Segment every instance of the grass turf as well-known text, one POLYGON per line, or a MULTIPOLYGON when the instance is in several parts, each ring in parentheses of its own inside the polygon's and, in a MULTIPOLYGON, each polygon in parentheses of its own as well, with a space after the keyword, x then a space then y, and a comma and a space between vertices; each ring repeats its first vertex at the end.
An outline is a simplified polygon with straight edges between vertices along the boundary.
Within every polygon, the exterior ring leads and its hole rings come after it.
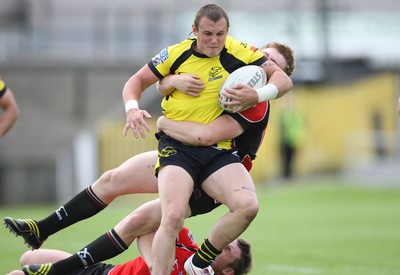
MULTIPOLYGON (((251 274, 260 275, 312 274, 335 275, 393 275, 400 274, 400 189, 381 189, 368 187, 331 180, 323 180, 305 184, 300 182, 272 187, 258 186, 260 209, 259 214, 242 237, 252 244, 254 267, 251 274)), ((124 216, 141 203, 154 197, 153 195, 133 195, 120 198, 109 207, 97 216, 68 228, 49 238, 43 247, 61 249, 71 252, 75 252, 111 228, 124 216)), ((1 261, 0 274, 4 274, 13 269, 18 268, 18 258, 26 249, 21 238, 16 238, 3 227, 0 231, 0 257, 1 261)), ((0 216, 41 219, 59 207, 54 205, 21 205, 21 206, 0 207, 0 216)), ((207 236, 212 226, 226 211, 226 207, 221 207, 212 213, 187 220, 186 224, 193 232, 199 244, 207 236)), ((134 244, 128 251, 109 261, 111 263, 120 263, 139 255, 134 244)))

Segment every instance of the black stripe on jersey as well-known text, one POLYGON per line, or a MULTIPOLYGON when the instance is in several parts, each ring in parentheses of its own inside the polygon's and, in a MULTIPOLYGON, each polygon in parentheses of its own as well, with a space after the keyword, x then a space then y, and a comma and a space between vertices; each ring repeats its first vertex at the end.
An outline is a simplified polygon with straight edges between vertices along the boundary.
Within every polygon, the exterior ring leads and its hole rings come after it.
POLYGON ((157 70, 152 62, 153 61, 149 61, 147 64, 151 71, 160 79, 162 79, 164 76, 159 73, 158 70, 157 70))
POLYGON ((260 66, 267 61, 266 57, 264 56, 254 62, 247 64, 237 58, 233 55, 229 53, 228 53, 226 48, 224 48, 220 55, 220 61, 222 65, 225 69, 230 74, 237 69, 246 65, 255 65, 260 66))
POLYGON ((175 74, 175 72, 179 67, 182 64, 193 54, 193 50, 191 49, 187 49, 189 50, 184 51, 175 61, 172 65, 170 69, 170 72, 171 74, 175 74))

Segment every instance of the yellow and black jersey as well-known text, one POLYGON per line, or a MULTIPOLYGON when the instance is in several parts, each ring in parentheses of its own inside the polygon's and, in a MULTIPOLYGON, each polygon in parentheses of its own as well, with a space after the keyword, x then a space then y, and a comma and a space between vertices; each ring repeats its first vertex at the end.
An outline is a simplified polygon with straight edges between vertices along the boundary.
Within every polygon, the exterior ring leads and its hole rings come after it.
MULTIPOLYGON (((235 70, 246 65, 262 65, 266 60, 265 56, 256 48, 248 44, 236 40, 228 36, 225 43, 225 46, 220 55, 211 58, 194 50, 197 40, 196 38, 191 38, 166 48, 153 58, 148 64, 153 73, 161 79, 165 76, 171 74, 180 74, 193 73, 200 76, 205 88, 199 97, 193 97, 176 90, 168 96, 163 99, 161 105, 164 115, 169 118, 178 121, 192 121, 207 124, 220 116, 223 111, 218 102, 218 93, 221 86, 227 77, 235 70)), ((226 148, 226 145, 222 147, 226 148)))
POLYGON ((4 95, 7 89, 7 88, 3 80, 0 80, 0 98, 4 95))

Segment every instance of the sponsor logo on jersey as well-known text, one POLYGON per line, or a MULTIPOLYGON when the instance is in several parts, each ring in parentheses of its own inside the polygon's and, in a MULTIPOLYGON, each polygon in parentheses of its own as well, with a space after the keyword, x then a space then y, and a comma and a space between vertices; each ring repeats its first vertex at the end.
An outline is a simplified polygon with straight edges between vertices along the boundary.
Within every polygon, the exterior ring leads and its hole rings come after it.
POLYGON ((209 76, 208 81, 214 81, 218 79, 222 78, 222 73, 221 75, 222 69, 223 68, 219 66, 217 67, 212 67, 210 71, 209 72, 209 76))
POLYGON ((152 64, 155 66, 159 65, 161 63, 160 60, 159 56, 158 55, 156 56, 152 59, 152 64))
POLYGON ((159 54, 155 56, 152 60, 153 65, 156 66, 160 64, 160 63, 164 63, 168 58, 168 49, 166 48, 162 50, 159 54))
POLYGON ((159 55, 160 55, 160 60, 163 64, 168 58, 168 49, 166 48, 162 50, 159 55))

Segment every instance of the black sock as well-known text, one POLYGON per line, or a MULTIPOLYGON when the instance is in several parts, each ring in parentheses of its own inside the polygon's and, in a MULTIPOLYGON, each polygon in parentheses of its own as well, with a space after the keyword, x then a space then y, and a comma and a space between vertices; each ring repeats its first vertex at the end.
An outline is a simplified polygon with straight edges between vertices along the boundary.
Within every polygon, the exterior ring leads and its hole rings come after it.
POLYGON ((52 265, 57 274, 65 274, 85 267, 114 257, 125 251, 128 247, 121 239, 115 231, 114 229, 101 236, 80 251, 66 259, 57 262, 52 265))
POLYGON ((205 240, 194 256, 192 261, 195 266, 200 268, 204 268, 210 265, 221 252, 221 251, 217 250, 209 241, 210 240, 206 239, 205 240))
POLYGON ((99 199, 93 191, 91 185, 78 194, 63 206, 58 209, 52 214, 46 218, 38 222, 38 225, 42 238, 46 238, 48 236, 57 232, 62 229, 67 227, 77 222, 88 218, 96 214, 108 206, 99 199))

